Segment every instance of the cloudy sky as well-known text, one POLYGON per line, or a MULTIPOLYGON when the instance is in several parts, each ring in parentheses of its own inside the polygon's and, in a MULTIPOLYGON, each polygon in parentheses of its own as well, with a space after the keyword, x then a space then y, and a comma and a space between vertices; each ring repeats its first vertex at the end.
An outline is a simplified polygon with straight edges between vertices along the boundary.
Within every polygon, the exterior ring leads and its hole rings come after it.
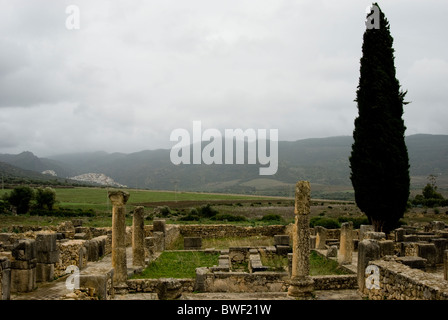
MULTIPOLYGON (((351 135, 357 110, 354 100, 359 78, 359 66, 366 7, 372 2, 355 0, 118 0, 0 0, 0 153, 17 153, 27 150, 41 156, 82 151, 134 152, 148 149, 169 148, 176 143, 170 141, 170 133, 176 128, 184 128, 191 132, 193 120, 201 120, 203 129, 278 129, 279 139, 292 141, 306 138, 351 135), (72 11, 66 12, 68 5, 76 5, 79 10, 79 29, 67 29, 67 20, 74 23, 72 11)), ((390 23, 395 49, 397 76, 411 103, 405 107, 406 135, 419 133, 448 134, 448 47, 446 40, 448 5, 447 0, 389 0, 379 3, 390 23)))

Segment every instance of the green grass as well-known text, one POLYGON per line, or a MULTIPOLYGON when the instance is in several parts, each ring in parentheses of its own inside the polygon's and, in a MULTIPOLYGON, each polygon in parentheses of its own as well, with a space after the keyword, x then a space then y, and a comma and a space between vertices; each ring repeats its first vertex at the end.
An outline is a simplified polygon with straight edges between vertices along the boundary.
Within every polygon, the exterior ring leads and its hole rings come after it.
POLYGON ((196 274, 196 268, 201 267, 211 267, 218 264, 218 254, 213 254, 201 252, 171 252, 165 251, 140 274, 134 276, 134 278, 139 279, 148 278, 146 279, 163 278, 195 278, 196 274))
MULTIPOLYGON (((327 259, 313 251, 310 254, 310 276, 325 275, 339 275, 346 274, 348 273, 341 269, 336 261, 327 259)), ((287 256, 262 256, 261 259, 263 265, 270 267, 271 271, 287 271, 288 260, 287 256)))
POLYGON ((321 275, 341 275, 348 273, 340 268, 338 262, 324 257, 313 251, 311 251, 310 256, 310 276, 321 275))

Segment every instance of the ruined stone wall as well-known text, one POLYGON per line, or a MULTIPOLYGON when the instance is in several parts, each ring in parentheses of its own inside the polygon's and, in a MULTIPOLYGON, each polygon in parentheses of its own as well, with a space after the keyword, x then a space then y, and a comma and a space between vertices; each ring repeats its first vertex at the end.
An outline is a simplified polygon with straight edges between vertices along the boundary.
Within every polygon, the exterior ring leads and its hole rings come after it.
POLYGON ((333 275, 311 276, 314 281, 314 290, 336 290, 351 289, 355 289, 358 287, 357 282, 357 274, 351 275, 333 275))
POLYGON ((180 297, 182 293, 192 293, 194 289, 195 279, 183 279, 165 278, 160 279, 128 279, 126 283, 128 287, 128 293, 157 293, 159 299, 175 299, 180 297))
POLYGON ((369 264, 377 267, 379 271, 378 278, 375 279, 376 274, 374 272, 366 277, 371 284, 376 284, 380 287, 376 289, 372 285, 370 289, 366 286, 362 293, 372 300, 381 300, 385 299, 390 300, 448 300, 448 282, 434 274, 428 273, 418 269, 414 269, 400 263, 394 261, 376 260, 369 263, 369 264))
POLYGON ((287 227, 282 225, 262 226, 254 227, 247 227, 231 225, 177 225, 180 235, 187 237, 215 238, 230 237, 238 237, 261 236, 272 236, 281 234, 285 234, 288 232, 287 227))

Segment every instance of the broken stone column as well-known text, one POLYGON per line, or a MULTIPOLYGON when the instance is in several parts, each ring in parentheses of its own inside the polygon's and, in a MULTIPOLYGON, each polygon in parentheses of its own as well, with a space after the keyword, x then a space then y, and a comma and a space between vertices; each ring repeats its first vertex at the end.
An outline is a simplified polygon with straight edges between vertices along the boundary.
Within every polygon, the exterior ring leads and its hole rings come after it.
POLYGON ((444 253, 444 280, 448 280, 448 250, 445 250, 444 253))
POLYGON ((344 222, 341 226, 340 243, 339 262, 342 264, 351 264, 352 262, 352 256, 354 248, 353 243, 353 222, 349 221, 351 222, 344 222))
POLYGON ((145 254, 145 258, 149 259, 148 260, 148 262, 151 262, 154 258, 156 250, 155 245, 155 238, 153 237, 146 237, 144 240, 145 254))
POLYGON ((377 240, 366 239, 359 242, 358 247, 358 256, 357 269, 358 287, 360 292, 364 294, 365 287, 366 269, 370 261, 376 260, 380 258, 380 248, 377 240))
POLYGON ((145 237, 144 224, 144 206, 138 206, 134 208, 133 221, 132 239, 133 259, 133 266, 145 266, 145 256, 144 241, 145 237))
POLYGON ((11 292, 15 293, 18 292, 30 292, 36 288, 36 244, 34 239, 26 239, 22 240, 19 240, 15 246, 12 251, 12 255, 13 259, 11 262, 11 292))
POLYGON ((54 280, 54 271, 55 265, 59 260, 59 250, 56 243, 57 238, 57 234, 53 232, 40 232, 36 234, 36 240, 37 261, 36 270, 37 274, 36 281, 39 282, 45 282, 54 280))
POLYGON ((290 285, 288 291, 288 295, 295 297, 306 297, 310 295, 313 290, 313 281, 309 274, 310 267, 309 263, 310 249, 310 234, 309 225, 310 203, 310 197, 311 191, 309 181, 300 181, 296 184, 295 191, 295 221, 293 229, 293 246, 292 267, 290 285))
POLYGON ((112 211, 112 266, 114 269, 113 279, 114 285, 119 291, 121 287, 126 287, 127 273, 126 244, 126 226, 125 221, 126 209, 125 205, 129 197, 129 193, 122 191, 109 191, 109 198, 113 206, 112 211))
POLYGON ((10 300, 11 282, 11 264, 10 260, 6 257, 1 257, 0 255, 0 300, 10 300))
POLYGON ((327 229, 321 226, 317 226, 315 227, 316 231, 316 249, 326 249, 327 231, 327 229))

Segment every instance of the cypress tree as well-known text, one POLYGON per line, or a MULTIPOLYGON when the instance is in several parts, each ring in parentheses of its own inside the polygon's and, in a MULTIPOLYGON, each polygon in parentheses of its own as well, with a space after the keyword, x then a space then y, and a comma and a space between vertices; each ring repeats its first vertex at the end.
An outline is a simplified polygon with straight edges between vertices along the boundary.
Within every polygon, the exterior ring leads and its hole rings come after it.
POLYGON ((388 232, 394 229, 406 210, 409 193, 410 180, 409 173, 409 159, 404 135, 406 129, 403 118, 403 106, 408 103, 404 99, 406 92, 401 91, 399 82, 396 78, 394 59, 393 39, 390 33, 390 24, 376 2, 375 5, 379 12, 379 28, 366 29, 363 36, 362 57, 360 61, 360 76, 356 99, 358 110, 358 116, 355 120, 355 126, 353 134, 354 141, 350 158, 351 179, 355 194, 356 203, 362 212, 366 215, 376 231, 388 232))

